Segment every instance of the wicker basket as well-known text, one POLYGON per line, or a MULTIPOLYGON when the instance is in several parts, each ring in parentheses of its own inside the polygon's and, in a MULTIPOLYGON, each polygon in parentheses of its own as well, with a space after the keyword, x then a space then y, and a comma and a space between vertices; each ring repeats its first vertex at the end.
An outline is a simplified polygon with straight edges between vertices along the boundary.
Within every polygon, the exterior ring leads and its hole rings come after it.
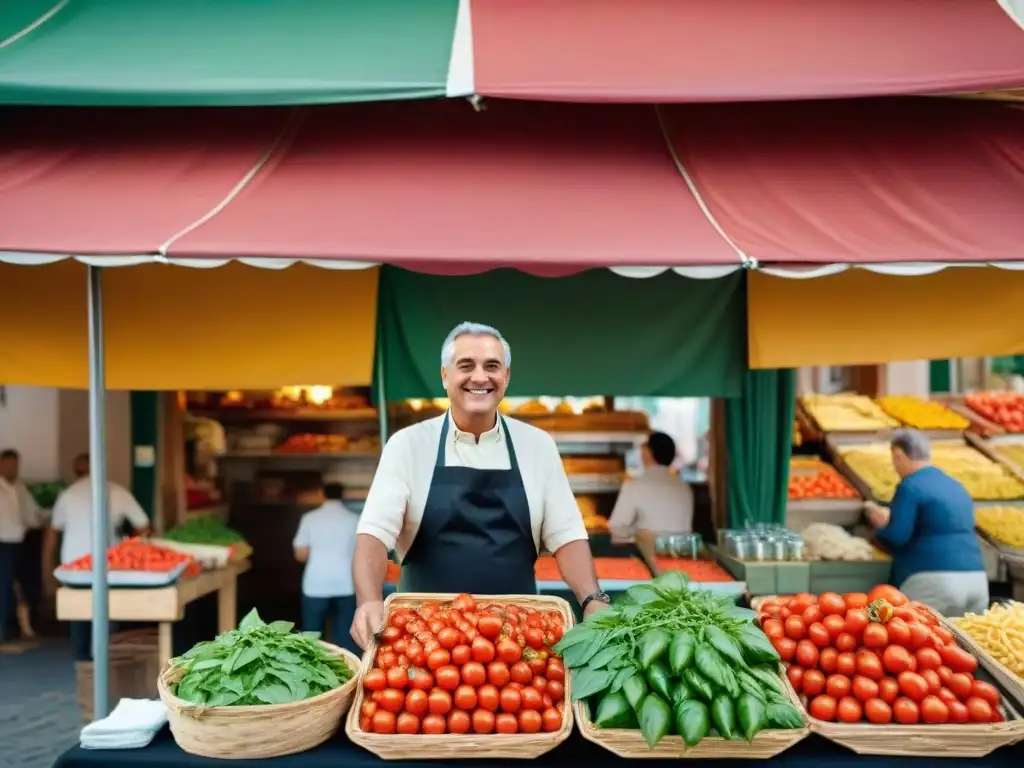
MULTIPOLYGON (((562 726, 558 731, 533 734, 488 734, 388 735, 368 733, 359 728, 360 711, 364 697, 364 689, 359 686, 344 729, 350 740, 385 760, 416 759, 430 759, 451 760, 454 754, 471 755, 474 760, 498 758, 512 758, 533 759, 545 754, 567 739, 571 732, 573 720, 571 707, 566 706, 562 726)), ((490 596, 487 600, 543 610, 557 610, 565 619, 567 629, 574 624, 574 616, 571 608, 565 600, 553 596, 530 595, 514 596, 490 596)), ((384 608, 415 607, 427 601, 449 602, 457 595, 451 594, 417 593, 394 593, 386 599, 384 608)), ((363 656, 362 675, 372 667, 378 645, 373 641, 363 656)), ((571 701, 571 684, 568 674, 565 681, 565 700, 571 701)))
POLYGON ((359 661, 355 655, 339 647, 324 643, 331 653, 342 657, 354 673, 349 681, 335 689, 306 700, 280 705, 205 707, 194 705, 177 698, 169 690, 176 669, 169 662, 163 669, 158 679, 159 694, 167 709, 170 727, 175 741, 183 751, 205 757, 231 759, 261 759, 303 752, 322 744, 336 732, 353 697, 357 684, 359 661))
MULTIPOLYGON (((574 704, 579 729, 584 738, 623 758, 658 759, 668 758, 679 759, 767 759, 778 755, 805 738, 809 732, 808 727, 793 729, 764 729, 749 743, 741 739, 728 740, 718 736, 706 737, 694 747, 687 748, 679 735, 667 735, 651 750, 638 729, 602 729, 594 725, 585 702, 579 701, 574 704)), ((780 667, 780 679, 786 687, 790 700, 806 720, 806 715, 796 694, 780 667)))
MULTIPOLYGON (((969 650, 979 663, 997 682, 1012 699, 1014 705, 1019 713, 1024 705, 1024 680, 995 658, 973 638, 955 624, 951 619, 942 618, 943 623, 953 634, 961 646, 969 650)), ((1015 742, 1024 740, 1024 719, 1018 719, 1006 724, 1015 726, 1018 732, 1018 736, 1015 742)))
MULTIPOLYGON (((993 724, 881 725, 865 723, 845 724, 822 721, 808 716, 811 731, 845 747, 858 754, 889 756, 916 756, 939 754, 945 757, 959 757, 978 758, 986 756, 998 748, 1016 743, 1024 738, 1024 722, 1014 705, 1004 695, 1002 702, 1007 722, 993 724)), ((959 644, 976 653, 975 644, 964 641, 965 635, 942 615, 932 610, 937 619, 950 628, 959 644)), ((754 611, 758 611, 762 603, 777 596, 767 596, 750 602, 754 611)), ((977 655, 982 670, 988 668, 977 655)))
MULTIPOLYGON (((137 698, 148 699, 157 697, 157 680, 160 670, 160 662, 158 652, 158 638, 156 629, 143 629, 117 633, 111 636, 109 648, 109 671, 108 684, 109 700, 114 703, 123 698, 137 698)), ((94 716, 93 705, 94 663, 90 661, 80 661, 75 663, 76 683, 76 699, 84 721, 91 722, 94 716)))

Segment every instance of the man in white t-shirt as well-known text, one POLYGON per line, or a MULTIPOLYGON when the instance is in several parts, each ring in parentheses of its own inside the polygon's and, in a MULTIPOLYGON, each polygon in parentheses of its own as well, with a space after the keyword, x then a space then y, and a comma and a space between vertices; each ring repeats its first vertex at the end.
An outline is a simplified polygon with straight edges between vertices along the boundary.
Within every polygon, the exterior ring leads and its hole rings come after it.
MULTIPOLYGON (((0 550, 5 550, 4 544, 17 540, 14 550, 13 596, 6 587, 2 587, 3 592, 0 596, 1 611, 6 618, 5 626, 0 629, 0 644, 4 643, 4 629, 10 631, 15 615, 22 635, 25 639, 33 639, 32 620, 38 607, 41 594, 41 573, 39 557, 41 550, 40 530, 46 523, 47 513, 40 508, 28 487, 20 478, 20 456, 16 450, 8 448, 0 452, 0 488, 13 490, 20 523, 20 535, 16 526, 9 526, 10 517, 7 508, 0 509, 0 550)), ((11 563, 4 561, 4 555, 0 553, 0 584, 6 584, 8 580, 6 570, 11 563)), ((10 497, 6 491, 0 504, 8 504, 10 497)))
MULTIPOLYGON (((91 553, 93 540, 92 532, 92 480, 89 474, 89 455, 83 454, 75 459, 76 481, 61 493, 55 503, 50 527, 44 541, 44 573, 53 572, 53 556, 57 548, 57 538, 61 536, 60 563, 67 563, 91 553)), ((118 531, 127 523, 135 535, 145 535, 149 529, 149 519, 128 489, 108 480, 109 495, 110 543, 114 544, 118 531)), ((90 645, 90 622, 68 622, 76 660, 89 660, 91 656, 90 645)))
POLYGON ((337 483, 326 483, 323 488, 324 502, 320 507, 307 513, 302 517, 293 545, 296 560, 305 564, 302 583, 302 624, 305 631, 324 632, 326 620, 330 616, 332 638, 334 642, 358 654, 358 649, 351 636, 350 632, 355 612, 355 599, 352 572, 352 567, 359 517, 342 503, 343 487, 337 483))

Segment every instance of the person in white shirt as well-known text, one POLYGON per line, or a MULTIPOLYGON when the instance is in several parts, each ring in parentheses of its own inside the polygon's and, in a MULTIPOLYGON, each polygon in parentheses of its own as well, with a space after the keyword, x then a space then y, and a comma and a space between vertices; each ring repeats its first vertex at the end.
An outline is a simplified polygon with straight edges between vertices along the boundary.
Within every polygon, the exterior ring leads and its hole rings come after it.
POLYGON ((639 529, 658 534, 679 534, 692 532, 694 500, 692 488, 671 469, 676 457, 676 446, 671 437, 663 433, 653 433, 641 450, 645 469, 642 475, 623 484, 608 524, 610 532, 616 541, 633 542, 639 529))
POLYGON ((337 644, 357 653, 350 631, 355 612, 355 598, 352 574, 352 566, 359 515, 347 508, 342 501, 343 485, 330 482, 323 486, 324 503, 320 507, 305 514, 302 518, 293 543, 296 560, 305 564, 302 583, 302 624, 305 631, 324 632, 326 621, 330 615, 332 640, 337 644))
MULTIPOLYGON (((68 563, 92 552, 92 479, 89 474, 89 455, 83 454, 75 458, 75 473, 78 479, 62 492, 55 502, 51 523, 44 540, 44 572, 53 572, 53 557, 60 536, 60 563, 68 563)), ((149 530, 149 519, 127 488, 108 480, 110 531, 110 542, 114 543, 119 530, 127 524, 135 535, 146 535, 149 530)), ((91 659, 90 622, 69 622, 73 648, 76 660, 82 661, 91 659)))
MULTIPOLYGON (((32 628, 32 620, 38 608, 42 584, 39 556, 42 551, 38 533, 46 521, 46 513, 38 506, 32 493, 20 478, 20 456, 16 450, 6 449, 0 452, 0 483, 5 483, 14 489, 21 527, 21 537, 15 551, 14 596, 5 610, 9 614, 15 611, 21 634, 27 639, 32 639, 35 634, 32 628), (36 552, 29 551, 34 545, 36 552)), ((14 617, 8 615, 8 620, 14 617)))
POLYGON ((351 635, 364 648, 384 621, 383 591, 389 550, 395 550, 403 568, 398 590, 410 592, 497 594, 537 594, 534 565, 542 547, 554 555, 562 577, 576 595, 587 615, 608 605, 609 597, 600 591, 586 531, 554 441, 548 434, 517 419, 506 419, 497 413, 510 379, 511 350, 497 329, 476 323, 462 323, 448 335, 441 347, 441 379, 452 405, 446 414, 400 430, 386 443, 359 522, 353 573, 358 607, 351 635))
POLYGON ((19 549, 24 537, 25 527, 21 517, 16 488, 4 477, 0 476, 0 652, 10 649, 10 629, 15 611, 15 577, 17 568, 19 549))

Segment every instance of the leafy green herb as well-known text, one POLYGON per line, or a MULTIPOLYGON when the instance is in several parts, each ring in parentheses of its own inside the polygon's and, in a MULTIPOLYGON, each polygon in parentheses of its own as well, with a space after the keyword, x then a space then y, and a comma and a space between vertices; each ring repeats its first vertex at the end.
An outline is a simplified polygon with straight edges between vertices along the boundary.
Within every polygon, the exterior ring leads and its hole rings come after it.
POLYGON ((692 633, 688 632, 683 632, 678 634, 673 638, 669 648, 669 662, 672 673, 678 676, 691 664, 696 644, 696 639, 692 633))
POLYGON ((644 699, 639 712, 639 723, 641 732, 649 747, 653 749, 669 731, 671 727, 671 711, 667 703, 657 693, 651 693, 644 699))
POLYGON ((733 700, 728 695, 721 693, 715 697, 710 709, 711 720, 719 734, 724 738, 730 740, 735 738, 735 716, 733 700))
POLYGON ((648 687, 644 677, 638 673, 624 681, 623 692, 628 702, 633 709, 638 711, 641 704, 648 691, 648 687))
POLYGON ((621 728, 630 720, 631 709, 628 702, 622 693, 608 693, 601 700, 597 707, 594 723, 601 728, 621 728))
POLYGON ((664 654, 672 640, 671 634, 658 626, 647 631, 641 639, 639 649, 639 657, 640 665, 646 669, 664 654))
POLYGON ((212 641, 200 643, 172 662, 182 675, 172 689, 176 696, 191 703, 207 706, 235 706, 291 703, 316 696, 338 687, 352 677, 352 670, 342 658, 331 655, 318 641, 319 633, 292 633, 294 626, 290 621, 265 624, 254 609, 243 620, 237 629, 222 634, 212 641))
POLYGON ((692 699, 683 701, 676 705, 675 710, 676 729, 687 747, 693 747, 708 735, 710 727, 708 709, 702 702, 692 699))
POLYGON ((670 700, 672 696, 672 686, 669 672, 666 666, 660 662, 654 662, 646 669, 645 674, 648 683, 651 689, 667 700, 670 700))
POLYGON ((749 742, 767 725, 767 711, 765 705, 757 697, 745 692, 740 694, 736 701, 737 718, 740 730, 744 738, 749 742))

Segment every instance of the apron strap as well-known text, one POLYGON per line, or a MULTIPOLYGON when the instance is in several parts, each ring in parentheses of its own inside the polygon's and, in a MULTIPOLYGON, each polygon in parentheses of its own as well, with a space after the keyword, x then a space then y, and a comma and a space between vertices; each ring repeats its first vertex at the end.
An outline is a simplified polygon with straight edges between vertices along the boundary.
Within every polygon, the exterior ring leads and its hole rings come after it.
POLYGON ((510 469, 514 471, 518 471, 518 463, 514 445, 511 438, 506 419, 501 415, 499 414, 498 418, 499 418, 503 430, 507 445, 507 449, 510 463, 510 469))
POLYGON ((435 467, 444 467, 446 459, 446 440, 449 429, 450 414, 447 410, 443 418, 443 423, 437 450, 437 454, 436 458, 435 467))

